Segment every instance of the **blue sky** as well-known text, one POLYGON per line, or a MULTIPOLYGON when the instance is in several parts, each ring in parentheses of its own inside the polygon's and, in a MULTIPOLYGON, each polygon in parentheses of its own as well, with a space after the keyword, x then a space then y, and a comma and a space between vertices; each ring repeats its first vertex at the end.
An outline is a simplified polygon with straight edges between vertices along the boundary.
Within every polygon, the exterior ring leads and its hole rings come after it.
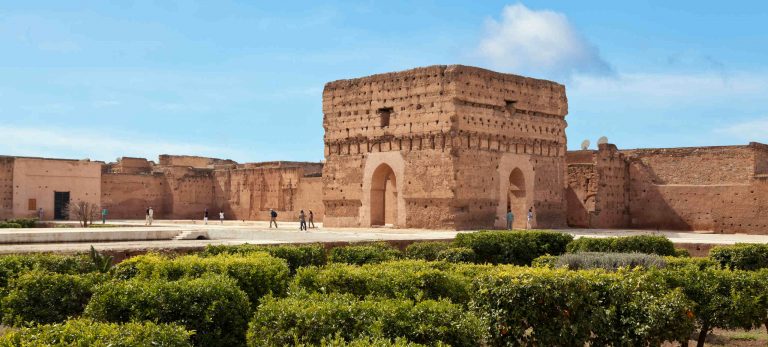
POLYGON ((0 10, 0 154, 96 159, 110 161, 122 155, 154 158, 161 153, 207 155, 245 161, 284 160, 320 161, 323 157, 321 95, 324 82, 433 64, 464 64, 554 80, 567 85, 570 111, 567 132, 570 148, 577 148, 583 139, 595 140, 604 135, 621 148, 744 144, 750 141, 768 142, 768 2, 753 1, 724 2, 678 1, 536 1, 514 2, 490 1, 330 1, 301 3, 246 1, 2 1, 0 10))

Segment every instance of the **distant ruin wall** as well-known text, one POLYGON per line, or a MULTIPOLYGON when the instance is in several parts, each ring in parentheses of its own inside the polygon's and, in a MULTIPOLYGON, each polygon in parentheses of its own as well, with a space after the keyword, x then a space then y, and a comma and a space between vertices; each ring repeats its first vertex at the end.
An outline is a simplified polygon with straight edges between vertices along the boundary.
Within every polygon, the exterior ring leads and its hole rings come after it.
POLYGON ((156 218, 168 218, 172 215, 164 203, 167 194, 165 178, 161 175, 117 174, 102 174, 101 201, 102 207, 108 209, 108 219, 144 219, 147 208, 152 207, 156 218))
POLYGON ((13 208, 13 188, 14 184, 13 179, 13 171, 14 157, 0 157, 0 220, 10 219, 14 217, 13 208))

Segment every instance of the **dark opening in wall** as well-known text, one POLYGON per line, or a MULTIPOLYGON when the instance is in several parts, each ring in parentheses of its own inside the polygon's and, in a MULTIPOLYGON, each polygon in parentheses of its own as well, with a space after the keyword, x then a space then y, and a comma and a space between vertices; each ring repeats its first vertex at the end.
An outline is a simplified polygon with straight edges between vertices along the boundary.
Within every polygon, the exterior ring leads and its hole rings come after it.
POLYGON ((389 107, 385 108, 379 108, 377 112, 379 114, 380 118, 380 123, 381 127, 388 127, 390 124, 390 119, 392 112, 393 114, 393 109, 392 107, 389 107))
POLYGON ((505 107, 507 111, 510 115, 514 115, 516 112, 516 105, 517 101, 511 100, 505 100, 505 107))

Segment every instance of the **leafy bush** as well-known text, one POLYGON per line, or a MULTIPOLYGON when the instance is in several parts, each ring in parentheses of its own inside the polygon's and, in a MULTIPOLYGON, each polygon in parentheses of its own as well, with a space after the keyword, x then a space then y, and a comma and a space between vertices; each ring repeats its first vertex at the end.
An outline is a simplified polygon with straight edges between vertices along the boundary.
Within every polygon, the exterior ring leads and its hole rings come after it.
POLYGON ((404 253, 406 258, 413 259, 419 259, 431 261, 437 260, 438 254, 442 251, 451 247, 451 244, 447 242, 431 241, 425 242, 416 242, 411 244, 407 246, 404 253))
POLYGON ((679 269, 683 268, 692 267, 697 269, 701 269, 710 268, 720 269, 721 267, 717 262, 709 258, 685 258, 668 256, 664 258, 667 264, 665 269, 679 269))
POLYGON ((17 223, 7 222, 0 222, 0 228, 22 228, 22 225, 17 223))
POLYGON ((61 324, 43 325, 15 330, 0 337, 0 347, 23 347, 41 346, 64 347, 90 346, 131 347, 160 346, 169 347, 190 347, 189 337, 194 333, 187 331, 178 325, 160 324, 149 322, 134 322, 123 324, 103 323, 86 320, 71 320, 61 324))
POLYGON ((440 251, 437 255, 437 260, 445 261, 455 263, 472 263, 476 262, 477 258, 476 254, 471 248, 463 247, 452 247, 440 251))
POLYGON ((3 315, 2 319, 3 324, 15 326, 31 325, 36 323, 43 324, 63 322, 70 317, 77 316, 82 313, 92 294, 93 288, 96 284, 104 280, 104 277, 96 274, 82 276, 78 275, 68 275, 51 273, 33 270, 11 280, 10 285, 2 301, 3 315))
POLYGON ((632 268, 641 267, 646 269, 653 268, 664 268, 666 265, 664 258, 657 255, 638 253, 611 253, 589 252, 582 252, 578 253, 568 253, 557 257, 553 264, 554 268, 566 268, 571 270, 590 269, 602 269, 612 271, 622 268, 632 268))
POLYGON ((555 266, 559 258, 559 256, 548 255, 544 255, 539 257, 538 257, 533 260, 531 265, 532 267, 541 268, 551 268, 549 269, 555 268, 555 266))
POLYGON ((94 265, 87 256, 67 256, 51 254, 25 254, 23 255, 10 255, 0 256, 0 287, 6 287, 9 280, 16 277, 25 272, 32 270, 40 270, 50 272, 65 274, 82 274, 92 272, 96 270, 94 265))
POLYGON ((490 345, 536 345, 545 346, 622 345, 639 346, 660 345, 665 341, 679 341, 688 337, 693 328, 693 322, 690 303, 681 292, 668 290, 659 276, 650 272, 622 271, 611 273, 600 271, 573 271, 558 269, 519 268, 487 274, 476 279, 472 307, 489 324, 491 337, 490 345))
POLYGON ((224 245, 208 245, 205 250, 200 255, 207 256, 223 254, 234 254, 245 255, 260 252, 265 252, 276 258, 286 259, 290 268, 291 273, 295 273, 298 268, 306 266, 320 266, 326 264, 326 251, 322 244, 294 245, 284 245, 264 246, 248 244, 230 246, 224 245))
POLYGON ((330 264, 322 268, 313 267, 299 269, 294 279, 292 292, 304 291, 322 293, 345 293, 352 294, 360 298, 372 295, 414 300, 447 298, 456 303, 467 303, 469 296, 470 278, 452 271, 450 264, 429 262, 418 260, 407 260, 357 266, 342 264, 330 264))
POLYGON ((209 275, 201 278, 170 281, 151 279, 108 282, 98 286, 85 311, 85 316, 101 321, 120 323, 147 320, 162 323, 177 323, 196 333, 191 339, 196 346, 240 346, 244 344, 248 320, 251 315, 250 304, 245 293, 239 289, 235 281, 228 277, 219 275, 209 275))
POLYGON ((168 258, 155 254, 143 255, 131 258, 117 265, 115 271, 116 277, 120 279, 140 278, 145 279, 157 278, 169 280, 175 280, 187 277, 199 277, 207 273, 225 274, 235 279, 239 287, 248 294, 249 299, 255 306, 261 297, 268 294, 273 294, 279 296, 285 295, 290 278, 288 266, 284 260, 272 257, 264 253, 254 253, 247 255, 220 255, 203 258, 195 255, 184 256, 175 258, 168 258))
POLYGON ((636 236, 600 238, 591 238, 583 237, 575 240, 566 246, 568 253, 587 252, 634 253, 639 253, 654 254, 664 256, 672 256, 676 255, 674 245, 670 240, 663 236, 643 235, 634 235, 636 236))
POLYGON ((481 232, 458 234, 454 242, 456 246, 471 248, 476 255, 477 261, 482 263, 503 264, 530 265, 533 259, 545 254, 558 255, 564 253, 567 244, 573 240, 572 236, 564 233, 540 231, 483 231, 481 232))
POLYGON ((360 300, 351 295, 335 294, 326 295, 315 294, 279 299, 268 299, 260 307, 250 325, 247 338, 249 346, 274 346, 293 345, 294 343, 319 344, 323 339, 336 338, 348 341, 367 336, 383 337, 388 339, 402 337, 411 342, 429 344, 440 342, 453 346, 476 346, 481 343, 483 336, 483 327, 480 320, 472 314, 464 311, 459 306, 446 301, 425 301, 416 303, 406 300, 376 299, 360 300))
POLYGON ((715 247, 710 250, 710 258, 711 258, 725 268, 743 270, 755 270, 768 268, 768 245, 764 244, 738 244, 730 246, 721 246, 715 247))
POLYGON ((766 318, 768 310, 766 299, 766 292, 768 285, 763 274, 759 272, 722 270, 711 268, 700 269, 690 266, 678 269, 662 271, 669 288, 680 288, 687 298, 694 303, 693 310, 699 332, 699 345, 703 346, 704 341, 713 328, 720 328, 725 329, 740 328, 749 330, 760 326, 766 318))
POLYGON ((8 220, 8 223, 18 224, 22 228, 35 228, 37 223, 37 219, 35 218, 16 218, 18 219, 14 219, 8 220))
POLYGON ((355 245, 334 248, 330 251, 329 262, 351 264, 355 265, 372 264, 393 260, 400 259, 402 255, 400 251, 392 247, 385 243, 373 243, 375 244, 355 245))
POLYGON ((677 248, 676 247, 674 256, 676 257, 685 258, 690 258, 690 252, 686 249, 681 248, 677 248))
MULTIPOLYGON (((426 345, 409 342, 405 339, 401 338, 397 338, 393 340, 380 337, 362 337, 348 342, 339 336, 337 336, 332 339, 328 338, 324 338, 320 343, 320 347, 421 347, 426 345)), ((448 346, 439 342, 432 345, 439 347, 448 346)), ((297 344, 296 347, 306 347, 311 345, 297 344)))

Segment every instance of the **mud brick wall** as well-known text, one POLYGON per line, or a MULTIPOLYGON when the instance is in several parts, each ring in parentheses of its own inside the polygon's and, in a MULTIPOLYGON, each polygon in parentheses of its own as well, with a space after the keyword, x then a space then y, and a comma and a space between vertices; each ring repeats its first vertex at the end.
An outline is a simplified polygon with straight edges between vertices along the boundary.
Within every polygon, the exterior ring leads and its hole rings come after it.
POLYGON ((152 175, 144 174, 102 174, 101 185, 101 206, 108 209, 108 219, 144 219, 147 208, 152 206, 155 218, 172 218, 172 212, 165 204, 166 197, 170 198, 170 193, 164 176, 159 174, 152 175))
POLYGON ((327 83, 323 95, 326 163, 323 174, 326 226, 375 226, 377 215, 396 209, 397 217, 383 223, 403 227, 469 229, 501 226, 509 203, 506 193, 512 172, 517 169, 525 182, 517 193, 522 202, 514 204, 524 226, 524 209, 535 207, 537 224, 544 227, 565 225, 565 117, 567 106, 564 86, 555 83, 458 65, 454 66, 434 66, 327 83), (379 178, 384 176, 395 191, 381 192, 379 178), (379 206, 386 206, 386 212, 376 211, 379 206))
POLYGON ((0 157, 0 220, 10 219, 14 217, 13 212, 13 171, 14 157, 0 157))

